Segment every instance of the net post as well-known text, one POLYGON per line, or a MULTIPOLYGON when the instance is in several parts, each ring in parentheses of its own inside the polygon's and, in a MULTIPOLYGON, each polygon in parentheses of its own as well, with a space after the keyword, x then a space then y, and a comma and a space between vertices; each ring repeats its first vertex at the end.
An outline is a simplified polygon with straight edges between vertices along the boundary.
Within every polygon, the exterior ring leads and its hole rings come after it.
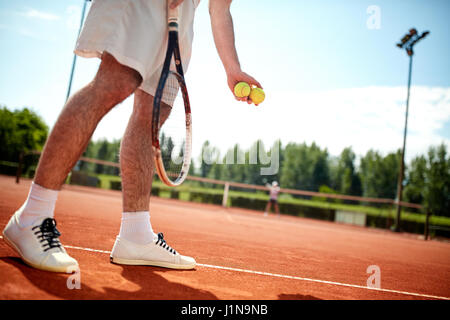
POLYGON ((224 188, 224 193, 223 197, 222 206, 226 208, 227 206, 228 196, 229 188, 230 184, 227 182, 226 181, 224 188))
POLYGON ((17 169, 16 174, 16 184, 18 184, 20 183, 20 179, 22 172, 23 163, 24 159, 24 153, 22 150, 19 155, 19 160, 17 169))

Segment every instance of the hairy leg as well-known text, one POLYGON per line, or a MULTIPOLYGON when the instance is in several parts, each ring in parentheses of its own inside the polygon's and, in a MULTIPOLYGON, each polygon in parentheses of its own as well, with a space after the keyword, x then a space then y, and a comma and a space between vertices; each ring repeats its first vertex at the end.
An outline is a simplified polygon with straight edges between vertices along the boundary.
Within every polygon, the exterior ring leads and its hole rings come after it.
MULTIPOLYGON (((123 208, 123 212, 149 211, 149 205, 151 188, 154 172, 154 163, 151 139, 151 123, 153 107, 153 96, 139 89, 135 91, 133 112, 131 116, 125 133, 121 143, 120 154, 120 161, 122 181, 123 208)), ((161 124, 169 117, 171 107, 161 102, 161 124)))
POLYGON ((87 85, 72 96, 67 102, 57 120, 47 141, 40 159, 35 178, 35 183, 48 189, 59 190, 68 174, 75 164, 87 146, 92 135, 97 125, 105 114, 117 104, 133 93, 140 84, 142 79, 138 72, 117 62, 110 54, 104 52, 99 69, 94 79, 87 85))

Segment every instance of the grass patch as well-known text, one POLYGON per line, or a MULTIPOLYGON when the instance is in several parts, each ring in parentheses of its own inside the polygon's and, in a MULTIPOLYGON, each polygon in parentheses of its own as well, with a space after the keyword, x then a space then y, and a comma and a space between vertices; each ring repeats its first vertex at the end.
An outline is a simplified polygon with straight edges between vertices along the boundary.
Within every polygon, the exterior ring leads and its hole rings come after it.
POLYGON ((18 163, 16 162, 12 162, 8 161, 0 160, 0 165, 9 166, 9 167, 13 167, 17 168, 18 167, 18 163))
POLYGON ((111 189, 111 185, 110 182, 113 181, 121 182, 121 178, 120 176, 101 174, 95 174, 95 175, 100 181, 100 188, 105 189, 111 189))

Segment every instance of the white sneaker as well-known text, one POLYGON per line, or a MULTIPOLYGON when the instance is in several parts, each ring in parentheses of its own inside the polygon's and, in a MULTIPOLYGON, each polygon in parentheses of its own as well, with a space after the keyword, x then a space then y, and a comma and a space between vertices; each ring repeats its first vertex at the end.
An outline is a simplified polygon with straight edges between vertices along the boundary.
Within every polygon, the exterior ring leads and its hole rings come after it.
POLYGON ((68 272, 75 271, 71 268, 79 268, 76 260, 69 256, 59 240, 60 233, 56 228, 56 222, 53 218, 45 217, 39 219, 31 226, 22 228, 19 224, 15 213, 9 221, 2 234, 4 239, 12 248, 18 252, 24 262, 32 267, 43 270, 55 272, 68 272), (72 269, 68 270, 69 267, 72 269))
POLYGON ((111 253, 110 260, 112 263, 129 265, 145 265, 162 267, 176 269, 192 269, 196 266, 196 262, 194 258, 181 255, 168 245, 165 241, 162 233, 158 233, 158 238, 153 240, 153 242, 144 245, 131 242, 118 236, 117 237, 111 253))

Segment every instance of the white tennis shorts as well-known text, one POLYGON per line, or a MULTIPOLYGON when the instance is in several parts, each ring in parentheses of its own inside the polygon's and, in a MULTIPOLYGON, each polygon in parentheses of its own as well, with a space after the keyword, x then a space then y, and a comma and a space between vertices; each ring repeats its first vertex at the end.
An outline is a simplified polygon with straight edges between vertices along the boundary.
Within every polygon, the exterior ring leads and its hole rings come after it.
MULTIPOLYGON (((140 89, 154 96, 162 69, 167 48, 168 41, 166 11, 166 0, 93 0, 92 4, 76 45, 74 52, 79 56, 88 58, 95 57, 100 58, 104 51, 110 53, 120 63, 138 71, 143 79, 140 89)), ((186 0, 179 6, 179 42, 184 72, 186 72, 190 60, 192 47, 194 14, 200 0, 186 0)), ((169 77, 162 99, 167 105, 172 105, 178 91, 177 80, 173 77, 169 77)), ((175 70, 173 62, 170 69, 175 70)))

